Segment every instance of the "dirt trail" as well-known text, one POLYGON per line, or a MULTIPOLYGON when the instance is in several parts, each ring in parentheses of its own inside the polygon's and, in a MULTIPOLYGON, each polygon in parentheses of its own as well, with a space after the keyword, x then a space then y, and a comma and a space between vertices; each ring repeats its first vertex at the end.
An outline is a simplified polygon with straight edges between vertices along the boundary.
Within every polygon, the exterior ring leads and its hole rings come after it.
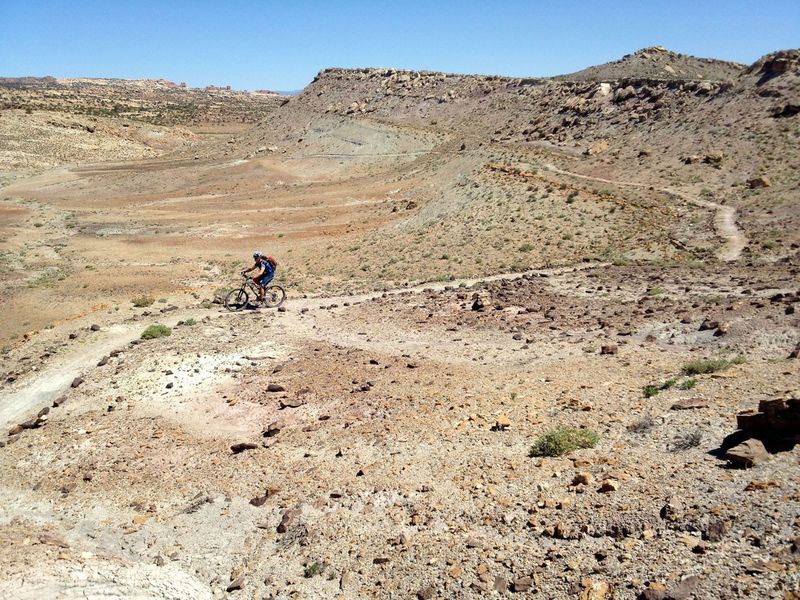
MULTIPOLYGON (((25 420, 34 413, 51 404, 56 399, 67 391, 75 378, 80 376, 87 368, 93 366, 109 353, 138 338, 142 330, 142 323, 116 323, 107 325, 100 331, 92 334, 93 340, 76 342, 66 353, 56 358, 42 369, 34 372, 27 377, 25 381, 5 388, 0 394, 0 429, 9 427, 25 420)), ((180 319, 179 313, 175 312, 165 324, 171 326, 180 319)))
MULTIPOLYGON (((720 260, 729 262, 738 260, 747 244, 747 239, 736 225, 736 212, 735 208, 700 199, 685 193, 669 188, 652 187, 656 190, 701 207, 715 210, 714 226, 718 236, 725 240, 725 245, 718 251, 717 255, 720 260)), ((543 164, 544 168, 552 172, 581 179, 625 187, 642 188, 650 188, 650 185, 641 183, 619 181, 585 175, 561 169, 551 164, 543 164)))
MULTIPOLYGON (((73 380, 90 366, 94 365, 110 352, 124 346, 139 337, 143 326, 140 322, 107 324, 103 331, 95 333, 95 340, 75 344, 63 355, 54 360, 43 369, 28 376, 24 382, 20 382, 0 393, 0 428, 7 428, 26 419, 52 402, 68 390, 73 380)), ((363 302, 383 295, 397 295, 407 293, 418 293, 428 290, 441 290, 447 287, 470 286, 476 283, 518 279, 530 275, 556 275, 561 273, 603 267, 608 263, 586 263, 580 265, 497 274, 485 277, 420 284, 408 287, 367 293, 332 296, 315 296, 291 301, 293 311, 304 309, 311 311, 320 310, 319 303, 363 302)), ((194 308, 173 312, 171 319, 162 321, 170 327, 186 316, 187 310, 195 314, 198 309, 194 308)), ((300 328, 296 333, 311 335, 300 328)))

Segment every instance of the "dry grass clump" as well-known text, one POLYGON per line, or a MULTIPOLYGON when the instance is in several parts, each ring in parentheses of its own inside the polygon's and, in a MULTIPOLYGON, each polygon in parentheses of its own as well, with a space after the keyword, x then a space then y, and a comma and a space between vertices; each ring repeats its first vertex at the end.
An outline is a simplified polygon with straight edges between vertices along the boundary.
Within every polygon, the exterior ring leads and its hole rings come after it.
POLYGON ((561 426, 546 432, 536 439, 529 453, 530 457, 551 457, 564 455, 578 449, 595 447, 599 440, 598 434, 589 429, 583 429, 567 426, 561 426))

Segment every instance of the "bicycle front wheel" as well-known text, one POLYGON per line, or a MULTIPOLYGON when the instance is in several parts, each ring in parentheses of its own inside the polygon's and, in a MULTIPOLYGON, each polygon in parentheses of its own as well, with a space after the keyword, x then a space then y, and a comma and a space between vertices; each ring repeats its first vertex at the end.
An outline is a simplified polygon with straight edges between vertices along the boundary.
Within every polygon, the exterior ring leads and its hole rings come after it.
POLYGON ((234 289, 227 294, 224 300, 224 305, 227 310, 232 311, 240 311, 248 305, 249 301, 249 297, 247 291, 243 288, 238 289, 234 289))
POLYGON ((281 287, 277 285, 267 287, 265 297, 264 305, 269 308, 273 308, 281 306, 285 300, 286 296, 285 290, 281 287))

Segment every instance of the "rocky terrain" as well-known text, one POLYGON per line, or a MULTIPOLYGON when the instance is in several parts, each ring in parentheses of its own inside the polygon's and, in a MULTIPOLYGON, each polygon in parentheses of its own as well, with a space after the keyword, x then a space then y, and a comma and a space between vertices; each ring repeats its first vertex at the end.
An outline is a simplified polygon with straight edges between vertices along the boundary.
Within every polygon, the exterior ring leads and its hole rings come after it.
POLYGON ((7 175, 0 196, 0 271, 2 275, 0 435, 0 598, 476 598, 493 597, 667 600, 800 597, 800 322, 799 204, 800 51, 777 52, 748 67, 647 48, 618 61, 555 79, 525 79, 374 69, 326 69, 297 96, 256 104, 223 90, 207 90, 219 112, 197 99, 196 119, 154 121, 159 111, 172 116, 171 94, 194 93, 167 83, 145 110, 118 115, 89 113, 138 82, 68 84, 28 80, 6 87, 26 86, 27 101, 51 104, 0 110, 0 152, 7 175), (281 308, 227 312, 218 302, 256 247, 276 256, 288 299, 281 308))

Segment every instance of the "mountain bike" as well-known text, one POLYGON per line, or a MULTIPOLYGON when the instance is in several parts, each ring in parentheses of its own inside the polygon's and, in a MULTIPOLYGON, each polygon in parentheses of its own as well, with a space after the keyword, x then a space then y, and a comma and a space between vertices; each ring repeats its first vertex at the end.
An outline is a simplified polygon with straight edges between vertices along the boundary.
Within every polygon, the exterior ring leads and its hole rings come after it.
POLYGON ((226 309, 230 311, 239 311, 252 304, 255 307, 264 306, 262 307, 273 308, 281 306, 285 300, 286 296, 286 292, 281 286, 270 284, 265 288, 265 297, 263 301, 260 298, 260 286, 250 277, 243 274, 243 282, 239 288, 231 290, 224 298, 223 303, 226 309))

